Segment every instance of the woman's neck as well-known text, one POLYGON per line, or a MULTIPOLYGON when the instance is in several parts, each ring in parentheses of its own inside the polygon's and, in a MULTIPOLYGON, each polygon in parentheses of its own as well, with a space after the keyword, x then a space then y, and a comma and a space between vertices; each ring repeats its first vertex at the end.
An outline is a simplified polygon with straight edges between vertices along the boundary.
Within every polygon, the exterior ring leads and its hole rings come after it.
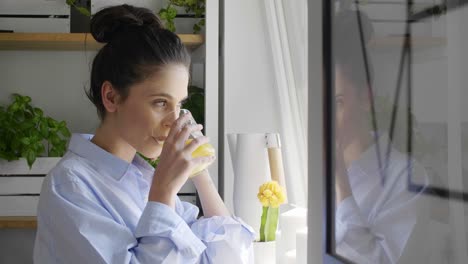
POLYGON ((361 133, 360 136, 355 139, 348 144, 343 151, 344 159, 346 167, 348 168, 352 162, 360 158, 360 157, 370 146, 373 142, 371 133, 361 133))
POLYGON ((118 131, 108 123, 103 122, 96 131, 94 136, 91 141, 92 142, 101 148, 125 161, 131 163, 135 155, 136 150, 115 132, 118 131))

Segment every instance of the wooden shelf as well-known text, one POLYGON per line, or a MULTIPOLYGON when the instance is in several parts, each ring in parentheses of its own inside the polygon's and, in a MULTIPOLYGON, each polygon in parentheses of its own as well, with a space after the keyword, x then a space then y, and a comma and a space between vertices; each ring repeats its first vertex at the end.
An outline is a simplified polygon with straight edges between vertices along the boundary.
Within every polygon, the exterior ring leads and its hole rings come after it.
POLYGON ((0 229, 33 229, 37 228, 37 221, 35 216, 0 216, 0 229))
MULTIPOLYGON (((0 33, 0 50, 98 50, 103 44, 96 42, 90 33, 86 33, 0 33)), ((191 50, 195 49, 204 43, 204 39, 202 35, 188 34, 178 34, 184 44, 191 50)))
MULTIPOLYGON (((368 46, 373 49, 385 49, 400 48, 403 46, 404 36, 390 36, 388 37, 377 37, 371 40, 368 46)), ((447 42, 446 38, 440 37, 413 37, 411 43, 414 48, 422 48, 441 47, 445 46, 447 42)))

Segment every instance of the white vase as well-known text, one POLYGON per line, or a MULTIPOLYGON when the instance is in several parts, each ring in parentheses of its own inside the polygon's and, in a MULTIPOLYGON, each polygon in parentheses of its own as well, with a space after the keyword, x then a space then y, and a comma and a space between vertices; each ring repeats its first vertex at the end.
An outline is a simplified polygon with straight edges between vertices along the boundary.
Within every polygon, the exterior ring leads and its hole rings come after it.
POLYGON ((271 180, 269 169, 268 156, 266 145, 266 133, 242 133, 238 134, 228 134, 228 140, 232 163, 234 171, 234 178, 233 201, 235 215, 239 217, 254 229, 258 240, 259 236, 260 221, 262 213, 262 207, 257 197, 259 187, 266 182, 271 180))
POLYGON ((254 252, 254 263, 257 264, 275 264, 276 262, 276 241, 262 242, 255 241, 253 244, 254 252))

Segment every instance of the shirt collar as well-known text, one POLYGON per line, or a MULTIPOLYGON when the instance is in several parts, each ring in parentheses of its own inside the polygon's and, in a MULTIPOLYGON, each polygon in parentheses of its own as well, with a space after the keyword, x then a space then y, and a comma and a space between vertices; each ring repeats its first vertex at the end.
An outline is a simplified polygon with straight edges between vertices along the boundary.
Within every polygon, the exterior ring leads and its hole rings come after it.
POLYGON ((95 167, 99 172, 107 174, 117 180, 119 180, 130 170, 136 170, 140 173, 151 174, 154 170, 143 158, 136 154, 131 164, 121 159, 96 145, 90 141, 94 136, 91 134, 73 134, 69 144, 69 150, 79 156, 86 159, 95 166, 95 167))
POLYGON ((368 175, 374 175, 380 171, 380 169, 385 167, 387 148, 390 147, 390 153, 394 151, 391 145, 388 147, 389 139, 386 133, 381 134, 373 133, 374 139, 374 144, 369 147, 366 151, 364 151, 358 159, 352 162, 347 171, 352 173, 352 172, 358 170, 367 174, 368 175), (379 159, 377 149, 379 149, 380 155, 380 160, 381 164, 379 164, 379 159), (377 147, 377 141, 378 143, 378 148, 377 147))

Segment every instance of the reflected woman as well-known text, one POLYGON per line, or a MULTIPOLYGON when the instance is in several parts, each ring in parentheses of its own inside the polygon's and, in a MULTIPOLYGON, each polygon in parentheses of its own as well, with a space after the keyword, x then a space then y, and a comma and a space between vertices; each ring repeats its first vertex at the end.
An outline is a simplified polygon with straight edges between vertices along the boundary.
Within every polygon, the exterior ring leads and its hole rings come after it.
MULTIPOLYGON (((373 95, 366 73, 358 20, 358 15, 361 15, 362 35, 367 43, 371 37, 373 29, 369 20, 364 14, 360 14, 356 11, 346 10, 336 15, 333 26, 333 45, 335 84, 336 133, 336 165, 335 170, 336 212, 335 227, 336 253, 356 263, 397 263, 404 251, 411 234, 420 218, 425 216, 426 210, 420 200, 421 194, 409 191, 407 181, 410 173, 427 183, 425 171, 420 165, 412 160, 408 164, 408 156, 391 146, 390 155, 386 155, 387 147, 390 142, 387 134, 382 131, 375 131, 371 125, 370 99, 373 95), (381 163, 379 163, 377 152, 377 142, 380 150, 381 163)), ((371 67, 368 72, 372 74, 371 67)))

